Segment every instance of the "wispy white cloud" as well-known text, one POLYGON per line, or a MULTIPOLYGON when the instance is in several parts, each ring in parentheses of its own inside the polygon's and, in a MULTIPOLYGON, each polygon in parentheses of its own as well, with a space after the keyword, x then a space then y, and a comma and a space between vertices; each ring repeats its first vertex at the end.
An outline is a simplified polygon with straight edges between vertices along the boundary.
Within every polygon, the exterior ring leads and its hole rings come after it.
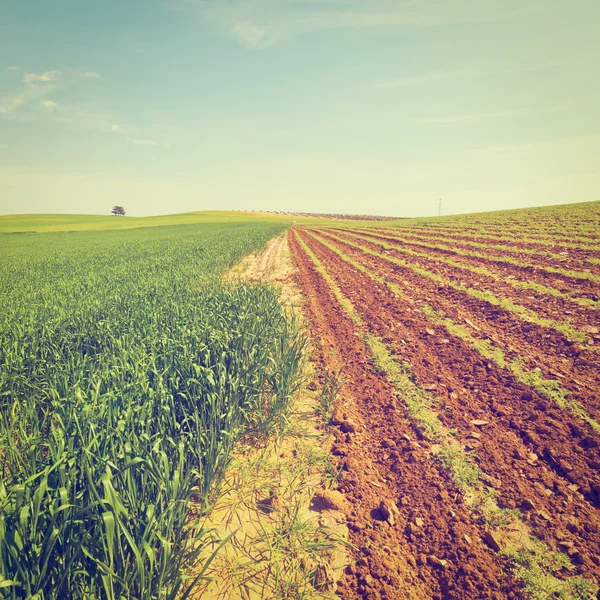
POLYGON ((58 106, 54 101, 50 100, 43 100, 40 102, 40 106, 46 110, 52 112, 58 110, 58 106))
POLYGON ((84 78, 92 79, 96 78, 96 79, 101 77, 100 73, 99 73, 95 71, 86 71, 84 74, 84 78))
POLYGON ((239 0, 163 0, 168 6, 194 13, 210 24, 227 32, 248 48, 262 48, 273 45, 284 38, 315 29, 411 28, 418 27, 444 27, 459 24, 495 22, 535 15, 558 4, 558 0, 531 0, 527 3, 517 0, 429 0, 425 2, 418 0, 333 0, 239 0))
POLYGON ((21 105, 25 102, 24 98, 20 96, 13 96, 13 97, 6 99, 0 103, 0 115, 7 115, 13 112, 21 105))
POLYGON ((273 45, 278 41, 279 35, 278 31, 259 26, 250 21, 246 21, 234 24, 232 31, 234 36, 245 46, 256 49, 261 48, 265 48, 273 45))
POLYGON ((112 124, 111 127, 111 132, 116 133, 120 132, 121 128, 120 125, 116 124, 112 124))
POLYGON ((25 73, 23 77, 23 83, 44 83, 51 82, 56 80, 59 72, 55 70, 51 70, 40 74, 34 73, 25 73))
POLYGON ((10 71, 17 71, 21 70, 21 67, 19 66, 9 66, 8 69, 10 71))
POLYGON ((8 97, 0 98, 0 117, 12 119, 30 119, 32 115, 20 114, 33 104, 42 99, 55 89, 53 85, 33 85, 29 84, 22 87, 19 91, 8 97))

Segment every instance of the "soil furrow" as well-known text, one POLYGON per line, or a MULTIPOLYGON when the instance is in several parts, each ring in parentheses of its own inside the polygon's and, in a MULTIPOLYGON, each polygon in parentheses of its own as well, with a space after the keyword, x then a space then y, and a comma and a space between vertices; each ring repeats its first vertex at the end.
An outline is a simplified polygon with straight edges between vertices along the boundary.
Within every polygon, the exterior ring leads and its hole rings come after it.
MULTIPOLYGON (((354 240, 380 252, 417 263, 432 272, 447 278, 453 282, 492 292, 499 298, 508 298, 526 308, 535 311, 543 318, 569 322, 582 332, 590 333, 594 325, 600 330, 600 321, 599 306, 587 306, 587 302, 564 295, 557 290, 536 287, 527 282, 504 278, 492 270, 479 266, 470 265, 463 260, 454 259, 447 256, 436 256, 425 250, 419 251, 400 246, 391 239, 388 243, 384 237, 373 237, 348 231, 332 230, 319 230, 325 232, 330 232, 345 238, 354 240)), ((600 343, 600 332, 597 336, 600 343)))
MULTIPOLYGON (((437 228, 398 227, 394 228, 381 228, 388 233, 407 233, 431 240, 446 238, 448 242, 484 244, 490 250, 514 251, 518 252, 524 250, 554 257, 559 260, 567 261, 574 258, 584 262, 588 257, 600 257, 600 247, 596 246, 585 247, 566 242, 566 246, 561 245, 561 242, 554 239, 548 239, 541 242, 530 241, 526 239, 506 236, 506 239, 488 235, 484 230, 459 231, 437 228)), ((359 228, 363 231, 367 231, 372 228, 359 228)))
POLYGON ((297 261, 300 284, 306 295, 312 330, 319 340, 325 369, 331 365, 333 353, 346 361, 344 401, 337 409, 338 419, 347 433, 337 430, 334 450, 344 468, 341 487, 353 506, 350 522, 352 543, 357 547, 355 564, 349 567, 345 581, 341 582, 340 596, 347 598, 492 598, 511 597, 495 555, 479 541, 483 531, 473 523, 453 484, 422 445, 415 443, 418 435, 409 424, 407 415, 395 407, 393 389, 388 381, 373 370, 367 349, 355 334, 354 325, 344 314, 328 286, 291 233, 290 243, 297 261), (390 526, 377 518, 377 508, 382 500, 394 502, 398 509, 396 526, 390 526), (417 518, 424 521, 407 535, 406 526, 417 518), (432 558, 449 561, 444 567, 432 558))
POLYGON ((369 265, 375 272, 383 274, 391 280, 410 288, 414 296, 429 301, 431 305, 446 312, 459 322, 471 322, 512 360, 519 359, 530 371, 543 365, 543 371, 547 378, 559 378, 563 387, 587 408, 593 418, 600 421, 600 411, 593 392, 595 384, 600 378, 600 360, 594 346, 590 347, 572 342, 558 331, 523 320, 512 312, 473 297, 466 293, 416 273, 407 267, 402 267, 383 258, 367 254, 361 250, 348 244, 359 244, 368 249, 368 244, 363 245, 361 240, 319 232, 335 243, 345 243, 344 251, 369 265))
POLYGON ((547 285, 567 294, 573 294, 596 301, 600 300, 600 286, 593 281, 569 278, 562 275, 524 266, 515 265, 508 262, 492 261, 485 257, 478 257, 470 253, 461 254, 451 249, 444 249, 436 248, 434 244, 426 244, 406 241, 396 236, 392 237, 372 231, 367 234, 374 239, 382 239, 388 243, 394 243, 421 251, 425 250, 433 256, 459 257, 460 262, 473 265, 482 265, 507 277, 515 277, 522 280, 527 280, 547 285))
POLYGON ((597 469, 600 465, 597 448, 581 448, 583 432, 578 424, 534 391, 516 381, 510 374, 495 368, 462 341, 432 328, 432 323, 419 311, 419 303, 396 299, 388 290, 359 271, 351 268, 336 254, 309 236, 303 234, 319 258, 325 262, 343 291, 366 317, 373 330, 402 357, 410 363, 415 380, 420 386, 433 388, 440 399, 440 416, 446 425, 456 429, 460 439, 465 440, 473 428, 473 420, 488 421, 478 442, 470 444, 480 461, 483 471, 494 474, 498 481, 498 501, 509 508, 535 506, 536 510, 525 511, 526 519, 536 534, 556 548, 564 535, 576 537, 581 554, 578 558, 580 571, 598 576, 599 539, 598 534, 598 512, 568 486, 576 479, 591 500, 597 501, 593 487, 600 483, 597 469))
MULTIPOLYGON (((540 268, 550 267, 571 270, 588 271, 597 275, 600 271, 598 265, 593 262, 588 262, 588 258, 596 258, 600 257, 600 252, 585 251, 580 248, 576 251, 566 251, 562 254, 539 247, 529 248, 519 243, 493 245, 484 240, 471 239, 458 235, 450 236, 444 235, 394 229, 381 229, 382 232, 421 242, 439 244, 459 249, 463 251, 482 252, 496 258, 508 257, 526 263, 531 263, 540 268)), ((360 231, 369 231, 367 228, 360 231)))

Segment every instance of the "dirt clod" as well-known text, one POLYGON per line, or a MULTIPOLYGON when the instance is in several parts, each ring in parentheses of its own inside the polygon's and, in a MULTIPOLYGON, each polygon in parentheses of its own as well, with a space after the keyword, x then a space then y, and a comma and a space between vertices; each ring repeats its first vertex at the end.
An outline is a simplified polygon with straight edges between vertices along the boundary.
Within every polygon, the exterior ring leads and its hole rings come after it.
POLYGON ((500 541, 498 535, 489 531, 484 534, 483 539, 486 544, 493 550, 496 552, 500 552, 500 541))
POLYGON ((340 492, 336 490, 319 490, 314 494, 312 503, 314 508, 319 511, 326 510, 334 510, 346 513, 348 512, 348 505, 345 496, 340 492))

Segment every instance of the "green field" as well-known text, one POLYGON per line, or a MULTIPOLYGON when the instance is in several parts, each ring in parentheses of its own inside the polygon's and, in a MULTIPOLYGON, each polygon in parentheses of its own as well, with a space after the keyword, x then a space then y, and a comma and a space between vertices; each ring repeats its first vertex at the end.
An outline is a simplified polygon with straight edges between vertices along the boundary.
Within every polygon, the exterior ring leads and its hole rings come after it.
POLYGON ((588 230, 591 224, 600 228, 600 201, 560 205, 445 216, 421 218, 412 218, 384 221, 364 221, 315 218, 255 212, 231 211, 206 211, 147 217, 121 217, 97 215, 62 215, 58 214, 0 215, 0 233, 79 231, 114 230, 164 226, 199 224, 229 224, 255 222, 276 223, 282 226, 289 226, 293 224, 307 225, 378 227, 464 227, 485 225, 491 227, 522 224, 531 230, 538 221, 547 230, 553 221, 561 223, 556 229, 564 227, 565 222, 583 223, 588 230))
MULTIPOLYGON (((186 588, 185 569, 211 551, 210 534, 189 523, 188 510, 192 497, 202 513, 221 478, 236 440, 243 435, 261 436, 275 429, 296 387, 302 340, 283 314, 274 290, 265 286, 223 286, 219 275, 247 253, 257 250, 286 226, 275 221, 208 219, 201 223, 125 230, 0 236, 0 598, 172 599, 186 588)), ((97 227, 100 220, 59 217, 56 223, 97 227)), ((31 217, 27 224, 46 222, 47 218, 31 217)))

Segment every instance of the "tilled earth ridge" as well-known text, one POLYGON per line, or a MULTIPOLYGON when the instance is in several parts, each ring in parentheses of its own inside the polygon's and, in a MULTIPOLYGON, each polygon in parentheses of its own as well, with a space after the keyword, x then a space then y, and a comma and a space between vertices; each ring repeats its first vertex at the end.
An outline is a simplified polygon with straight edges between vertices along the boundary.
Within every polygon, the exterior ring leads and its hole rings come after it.
MULTIPOLYGON (((505 226, 501 230, 486 225, 475 227, 462 225, 459 227, 430 227, 426 230, 432 233, 438 232, 441 234, 449 233, 454 234, 480 236, 486 239, 497 240, 498 243, 517 241, 524 239, 529 243, 555 247, 568 247, 569 244, 577 243, 583 246, 598 247, 598 235, 593 233, 582 234, 581 232, 569 232, 563 226, 560 231, 548 230, 543 234, 536 234, 532 233, 534 226, 530 224, 527 231, 520 235, 520 232, 505 226)), ((545 227, 542 223, 540 227, 545 227)))
POLYGON ((457 430, 459 438, 465 441, 473 427, 471 421, 475 419, 489 420, 478 442, 467 441, 479 458, 481 468, 496 480, 499 505, 513 508, 531 506, 535 508, 523 511, 523 516, 537 536, 557 549, 559 541, 571 540, 578 553, 576 557, 580 572, 595 579, 598 575, 599 526, 597 509, 581 495, 568 488, 578 478, 584 484, 597 478, 597 457, 582 456, 581 449, 581 425, 533 391, 517 382, 511 375, 493 367, 463 342, 440 331, 430 336, 431 323, 418 312, 418 304, 396 299, 387 289, 351 267, 335 254, 304 233, 300 235, 331 271, 343 291, 364 315, 376 334, 392 346, 395 352, 410 363, 417 384, 434 388, 444 408, 439 414, 445 425, 457 430))
POLYGON ((469 237, 459 235, 449 236, 444 233, 433 234, 428 232, 409 230, 403 228, 395 231, 391 230, 384 231, 389 235, 408 240, 430 244, 438 244, 455 247, 463 251, 470 251, 487 254, 499 258, 508 257, 512 259, 534 264, 541 267, 552 267, 575 270, 586 271, 596 274, 600 273, 599 265, 587 262, 586 258, 594 258, 598 256, 599 251, 580 249, 572 249, 561 251, 555 251, 550 248, 539 245, 531 249, 524 243, 514 243, 496 244, 500 247, 488 244, 485 239, 469 237), (533 249, 534 252, 522 251, 533 249))
MULTIPOLYGON (((600 407, 596 401, 595 387, 600 378, 600 357, 596 347, 572 342, 563 334, 556 330, 525 321, 512 312, 473 297, 465 292, 451 288, 382 259, 363 252, 359 249, 344 244, 334 237, 328 237, 325 232, 319 232, 320 236, 341 249, 349 256, 399 285, 416 300, 425 301, 437 309, 441 309, 455 321, 461 323, 472 323, 472 333, 476 336, 489 339, 504 352, 508 360, 518 359, 529 371, 540 367, 545 378, 549 379, 558 378, 562 386, 571 392, 571 397, 581 403, 591 417, 600 420, 600 407)), ((355 239, 347 237, 351 244, 355 239)), ((368 247, 368 242, 362 246, 368 247)))
POLYGON ((368 236, 368 240, 363 237, 356 237, 349 232, 321 230, 319 234, 328 235, 333 234, 355 244, 359 244, 386 256, 404 260, 408 262, 415 261, 423 268, 448 279, 454 283, 492 292, 499 298, 508 298, 527 309, 535 311, 539 317, 559 321, 568 320, 574 327, 587 335, 596 344, 600 345, 600 311, 594 307, 576 306, 571 297, 561 297, 535 291, 531 288, 519 287, 501 279, 499 274, 492 268, 487 268, 495 276, 474 272, 462 257, 447 257, 433 256, 425 250, 420 251, 424 256, 412 256, 404 252, 398 242, 389 238, 368 236), (443 262, 444 258, 453 260, 465 267, 452 265, 443 262), (390 249, 382 246, 379 241, 385 244, 394 245, 398 249, 390 249), (598 333, 589 333, 594 329, 598 329, 598 333))
POLYGON ((505 276, 514 276, 518 278, 531 281, 553 287, 565 293, 575 293, 579 296, 596 300, 600 299, 599 283, 583 279, 578 279, 559 273, 550 272, 527 266, 519 266, 506 262, 500 262, 481 257, 458 254, 449 249, 430 248, 408 240, 394 239, 388 235, 372 232, 369 236, 383 238, 386 243, 394 243, 421 252, 425 251, 433 256, 442 256, 454 258, 457 260, 475 265, 483 266, 505 276))
MULTIPOLYGON (((412 363, 422 360, 426 369, 431 364, 433 356, 439 355, 441 361, 450 363, 447 377, 453 382, 447 402, 451 401, 452 390, 459 390, 461 381, 467 380, 475 389, 473 404, 477 409, 479 399, 489 396, 493 410, 501 414, 514 430, 517 419, 523 418, 527 428, 521 437, 525 443, 529 442, 530 451, 540 453, 540 459, 567 482, 578 484, 583 495, 594 505, 598 506, 598 496, 594 489, 600 481, 600 477, 593 467, 600 459, 600 450, 597 445, 598 435, 590 427, 567 415, 559 408, 546 398, 520 383, 507 371, 496 367, 487 361, 460 339, 449 336, 443 329, 430 336, 432 323, 420 314, 418 309, 423 297, 412 298, 408 289, 404 287, 412 301, 409 314, 403 301, 394 298, 387 288, 375 282, 346 263, 337 255, 314 239, 307 236, 315 253, 325 258, 327 264, 339 270, 353 281, 361 281, 364 285, 351 292, 368 296, 377 296, 379 306, 386 307, 381 312, 381 327, 387 327, 377 334, 387 341, 398 337, 405 342, 398 345, 398 353, 412 363), (547 439, 557 447, 553 450, 545 446, 547 439), (418 318, 421 324, 416 337, 414 329, 418 318), (497 389, 490 388, 492 379, 497 389), (562 453, 557 455, 558 448, 562 448, 562 453), (410 322, 410 328, 402 326, 410 322)), ((436 365, 436 373, 443 367, 436 365)), ((450 419, 449 415, 444 414, 444 419, 450 419)), ((366 302, 374 303, 372 298, 366 302)))
MULTIPOLYGON (((586 269, 590 267, 590 263, 585 262, 587 258, 600 258, 600 249, 585 248, 574 248, 562 245, 558 241, 550 244, 511 239, 504 240, 487 237, 473 233, 460 233, 441 230, 432 231, 428 228, 423 229, 411 228, 406 227, 395 231, 391 229, 381 230, 393 235, 403 232, 418 236, 424 240, 435 241, 440 238, 452 239, 458 244, 469 242, 487 245, 487 250, 500 254, 505 252, 504 247, 512 247, 517 254, 521 249, 539 252, 541 257, 551 254, 558 260, 569 268, 573 265, 581 263, 586 269)), ((535 256, 531 253, 523 252, 523 256, 535 256)), ((588 245, 590 240, 583 242, 584 247, 588 245)), ((368 231, 367 228, 360 231, 368 231)), ((445 240, 443 244, 449 244, 445 240)), ((470 247, 467 243, 464 247, 470 247)))
POLYGON ((499 598, 514 597, 511 580, 503 573, 502 560, 481 541, 484 531, 473 521, 454 484, 440 467, 416 430, 402 406, 396 404, 394 391, 389 381, 372 368, 368 348, 357 338, 352 322, 344 315, 328 287, 290 232, 290 242, 298 267, 298 279, 305 296, 313 334, 318 340, 324 370, 334 361, 332 356, 338 355, 346 362, 344 396, 347 402, 338 408, 338 420, 342 426, 336 430, 336 442, 333 451, 343 469, 340 487, 352 505, 349 521, 352 543, 355 547, 355 563, 348 567, 338 593, 343 598, 403 599, 408 598, 499 598), (398 510, 395 526, 382 521, 377 510, 382 500, 396 503, 398 510), (407 528, 416 521, 422 525, 407 528))

